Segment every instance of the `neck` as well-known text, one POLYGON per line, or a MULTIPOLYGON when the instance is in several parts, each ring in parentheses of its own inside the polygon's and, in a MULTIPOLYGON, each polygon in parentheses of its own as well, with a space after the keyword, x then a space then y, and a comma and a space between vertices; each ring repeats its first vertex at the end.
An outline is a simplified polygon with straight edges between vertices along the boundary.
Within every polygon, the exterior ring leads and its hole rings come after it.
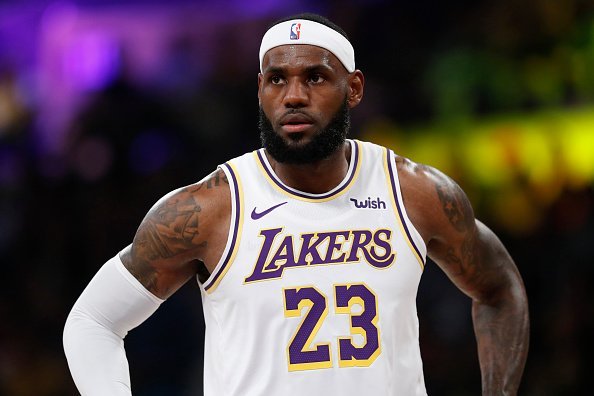
POLYGON ((267 151, 266 154, 267 158, 272 168, 281 181, 288 186, 301 191, 314 194, 321 194, 329 191, 339 185, 346 175, 348 170, 351 154, 351 145, 346 141, 341 147, 328 157, 319 161, 307 164, 289 164, 277 162, 267 151))

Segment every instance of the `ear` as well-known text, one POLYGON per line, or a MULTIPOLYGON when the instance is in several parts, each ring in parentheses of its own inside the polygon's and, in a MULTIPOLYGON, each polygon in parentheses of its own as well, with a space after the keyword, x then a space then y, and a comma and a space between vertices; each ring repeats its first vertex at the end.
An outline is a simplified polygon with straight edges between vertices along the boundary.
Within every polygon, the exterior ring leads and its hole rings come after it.
POLYGON ((349 92, 347 102, 350 108, 356 107, 361 101, 363 96, 364 86, 364 76, 362 72, 358 69, 349 75, 349 92))
POLYGON ((259 105, 261 105, 261 94, 262 86, 263 76, 260 72, 258 75, 258 97, 259 105))

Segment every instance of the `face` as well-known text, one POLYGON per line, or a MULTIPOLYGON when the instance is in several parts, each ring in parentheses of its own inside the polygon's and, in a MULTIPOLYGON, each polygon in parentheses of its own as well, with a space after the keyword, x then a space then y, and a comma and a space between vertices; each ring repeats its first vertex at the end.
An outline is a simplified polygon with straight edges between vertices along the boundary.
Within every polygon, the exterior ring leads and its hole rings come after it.
POLYGON ((263 145, 276 161, 290 163, 309 163, 326 158, 342 145, 349 127, 349 109, 357 105, 361 100, 363 88, 363 77, 360 71, 349 73, 332 53, 322 48, 308 45, 286 45, 274 48, 267 52, 263 60, 262 72, 259 76, 260 126, 263 145))

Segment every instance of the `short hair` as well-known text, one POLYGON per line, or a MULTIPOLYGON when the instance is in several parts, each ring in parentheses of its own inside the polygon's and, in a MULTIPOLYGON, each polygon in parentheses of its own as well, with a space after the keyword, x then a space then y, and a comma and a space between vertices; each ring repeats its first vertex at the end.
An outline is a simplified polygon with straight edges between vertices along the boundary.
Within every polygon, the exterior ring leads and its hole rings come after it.
POLYGON ((313 13, 306 12, 294 15, 278 20, 269 26, 267 30, 276 25, 283 22, 296 19, 303 19, 313 21, 324 25, 334 30, 339 33, 343 36, 348 40, 349 40, 347 33, 340 27, 336 24, 325 17, 321 15, 313 13))

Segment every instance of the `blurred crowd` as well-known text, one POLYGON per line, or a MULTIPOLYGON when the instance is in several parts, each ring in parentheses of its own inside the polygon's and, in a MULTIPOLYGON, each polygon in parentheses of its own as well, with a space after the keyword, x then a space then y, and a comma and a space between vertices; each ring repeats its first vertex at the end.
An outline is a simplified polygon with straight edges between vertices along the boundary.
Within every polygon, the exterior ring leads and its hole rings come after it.
MULTIPOLYGON (((274 5, 268 1, 178 2, 99 1, 0 3, 0 288, 0 394, 14 396, 52 396, 76 394, 61 347, 62 327, 71 306, 100 265, 130 243, 140 220, 155 201, 172 189, 197 181, 227 159, 258 147, 256 82, 259 40, 269 22, 304 9, 324 14, 348 31, 367 82, 363 105, 354 111, 352 137, 386 143, 402 155, 437 161, 443 153, 473 137, 472 123, 509 113, 521 119, 542 111, 580 109, 594 114, 594 48, 594 2, 582 0, 472 1, 458 0, 440 4, 428 1, 299 1, 292 5, 274 5), (409 144, 431 128, 430 140, 409 144), (470 131, 465 134, 451 132, 461 124, 470 131)), ((594 278, 594 161, 584 162, 582 173, 557 175, 534 187, 526 175, 518 173, 513 184, 489 184, 459 165, 446 170, 468 191, 480 219, 495 229, 518 264, 529 294, 532 326, 530 352, 520 395, 581 395, 590 392, 589 358, 594 351, 594 294, 590 285, 594 278), (525 212, 538 205, 538 218, 524 227, 513 227, 525 212), (507 197, 518 189, 528 199, 520 206, 507 197)), ((191 281, 126 339, 135 396, 201 395, 204 326, 198 287, 191 281)), ((429 395, 474 395, 480 393, 480 375, 470 315, 470 303, 433 264, 426 267, 418 297, 422 350, 429 395)), ((580 132, 594 148, 594 129, 580 132)))

